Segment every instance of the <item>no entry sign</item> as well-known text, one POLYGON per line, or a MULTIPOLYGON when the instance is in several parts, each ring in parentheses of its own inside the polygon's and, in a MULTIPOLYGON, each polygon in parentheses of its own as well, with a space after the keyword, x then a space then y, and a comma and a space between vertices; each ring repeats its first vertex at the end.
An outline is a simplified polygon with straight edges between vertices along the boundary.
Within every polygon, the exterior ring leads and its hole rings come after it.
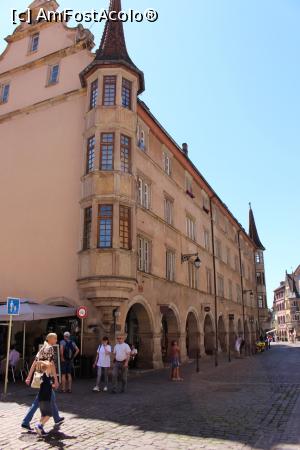
POLYGON ((88 314, 88 311, 86 306, 80 306, 77 310, 77 316, 79 319, 83 319, 87 318, 88 314))

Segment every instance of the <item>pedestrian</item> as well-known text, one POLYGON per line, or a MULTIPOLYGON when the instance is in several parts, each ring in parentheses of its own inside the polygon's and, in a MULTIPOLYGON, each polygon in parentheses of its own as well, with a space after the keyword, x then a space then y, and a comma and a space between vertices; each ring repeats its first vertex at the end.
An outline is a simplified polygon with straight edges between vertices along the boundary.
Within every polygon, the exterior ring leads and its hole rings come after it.
POLYGON ((98 392, 100 391, 101 377, 103 374, 104 378, 104 386, 103 391, 106 392, 108 391, 108 374, 111 363, 110 354, 111 356, 111 347, 109 344, 109 339, 105 336, 102 340, 102 344, 98 348, 96 358, 93 367, 96 368, 97 366, 97 378, 96 385, 93 389, 93 391, 98 392))
POLYGON ((113 386, 112 393, 117 393, 118 383, 118 378, 121 374, 122 383, 122 387, 121 392, 123 393, 126 391, 127 387, 128 367, 128 363, 130 358, 131 352, 129 345, 125 342, 125 338, 123 334, 119 334, 117 337, 117 344, 115 345, 113 353, 114 353, 113 379, 113 386))
POLYGON ((177 340, 176 342, 175 340, 171 342, 171 380, 174 381, 183 381, 183 378, 180 377, 179 369, 180 367, 180 350, 177 340))
POLYGON ((241 351, 242 337, 238 336, 236 339, 235 344, 235 350, 237 353, 239 358, 241 355, 241 351))
POLYGON ((138 351, 134 344, 133 344, 129 347, 131 348, 131 352, 129 366, 131 369, 135 369, 137 367, 137 363, 138 351))
POLYGON ((16 367, 20 359, 20 354, 16 349, 14 345, 12 345, 9 354, 9 365, 14 368, 16 367))
MULTIPOLYGON (((29 373, 25 381, 28 386, 31 384, 32 377, 36 368, 38 361, 47 361, 51 364, 53 371, 54 384, 52 384, 51 398, 50 403, 51 401, 52 416, 56 425, 60 424, 64 421, 64 417, 60 417, 56 402, 55 394, 54 390, 59 388, 59 384, 58 379, 54 362, 54 351, 53 347, 57 342, 57 335, 54 333, 50 333, 46 336, 46 340, 42 347, 37 354, 35 360, 32 365, 30 369, 29 373)), ((39 406, 39 399, 37 395, 34 401, 27 414, 24 418, 21 425, 23 429, 32 430, 30 423, 32 421, 33 417, 39 406)))
POLYGON ((72 393, 72 373, 74 370, 74 360, 78 354, 79 350, 75 342, 70 339, 70 334, 67 330, 64 334, 64 339, 60 343, 61 370, 62 378, 62 392, 65 393, 65 392, 72 393))
POLYGON ((38 362, 37 366, 43 374, 41 378, 40 390, 39 388, 38 398, 41 415, 40 421, 35 425, 35 429, 37 433, 41 436, 46 436, 47 434, 44 429, 44 426, 52 416, 51 400, 52 390, 52 377, 54 374, 53 367, 49 361, 42 362, 38 362))

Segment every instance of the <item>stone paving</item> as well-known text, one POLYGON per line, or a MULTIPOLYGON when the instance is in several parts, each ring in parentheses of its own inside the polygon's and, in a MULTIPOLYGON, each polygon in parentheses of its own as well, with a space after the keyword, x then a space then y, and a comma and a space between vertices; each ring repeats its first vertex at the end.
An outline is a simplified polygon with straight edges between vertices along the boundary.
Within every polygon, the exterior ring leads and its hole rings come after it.
POLYGON ((200 373, 196 373, 194 363, 183 367, 184 382, 178 383, 168 381, 169 372, 165 370, 131 376, 127 394, 92 393, 93 380, 76 380, 73 394, 57 394, 57 402, 66 422, 58 429, 51 429, 52 421, 45 428, 51 433, 43 439, 34 433, 21 430, 20 425, 23 416, 33 399, 35 391, 22 385, 9 385, 10 393, 0 404, 0 450, 58 449, 109 450, 119 449, 128 450, 199 450, 248 450, 252 449, 273 450, 291 450, 300 449, 300 345, 276 345, 268 352, 250 357, 232 360, 230 364, 223 356, 217 369, 210 358, 200 359, 200 373))

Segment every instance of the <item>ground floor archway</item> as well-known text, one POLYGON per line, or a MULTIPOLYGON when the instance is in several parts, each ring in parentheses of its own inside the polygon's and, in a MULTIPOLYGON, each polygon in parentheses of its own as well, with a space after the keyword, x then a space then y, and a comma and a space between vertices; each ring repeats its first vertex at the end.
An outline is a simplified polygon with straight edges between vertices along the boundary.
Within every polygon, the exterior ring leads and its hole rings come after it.
POLYGON ((167 362, 169 360, 171 351, 171 344, 173 340, 179 341, 180 335, 180 327, 175 313, 171 307, 162 307, 161 310, 162 314, 161 327, 161 344, 162 358, 163 362, 167 362))
POLYGON ((204 346, 205 352, 207 355, 211 355, 214 353, 215 345, 215 334, 212 320, 209 314, 207 314, 204 321, 204 346))
POLYGON ((199 335, 198 324, 196 316, 193 312, 190 312, 187 317, 186 324, 186 342, 187 356, 190 358, 196 358, 197 354, 197 351, 199 351, 199 335))
POLYGON ((127 343, 136 347, 138 351, 138 355, 134 363, 136 367, 143 368, 151 368, 153 361, 153 332, 150 318, 146 309, 141 303, 135 303, 129 310, 127 314, 125 326, 125 331, 127 335, 127 343))

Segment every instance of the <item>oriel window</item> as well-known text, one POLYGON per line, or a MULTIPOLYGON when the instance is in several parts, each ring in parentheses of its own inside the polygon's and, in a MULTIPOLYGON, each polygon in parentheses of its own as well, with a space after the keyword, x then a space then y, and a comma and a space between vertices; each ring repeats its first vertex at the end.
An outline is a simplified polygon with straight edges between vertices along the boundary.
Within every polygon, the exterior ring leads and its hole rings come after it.
POLYGON ((104 76, 103 85, 103 105, 106 106, 111 106, 115 105, 116 97, 116 76, 104 76))
POLYGON ((129 207, 122 205, 120 205, 119 214, 119 228, 120 244, 120 248, 128 250, 131 249, 131 219, 130 215, 131 211, 129 207))
POLYGON ((122 106, 126 108, 131 109, 131 105, 132 89, 132 82, 128 80, 123 78, 122 81, 122 106))
POLYGON ((127 136, 123 135, 121 135, 121 144, 120 153, 121 167, 121 171, 126 173, 130 173, 131 169, 131 138, 127 136))
POLYGON ((113 218, 113 206, 108 204, 99 205, 98 214, 98 248, 112 248, 112 240, 113 218))
POLYGON ((92 207, 87 207, 89 208, 85 208, 84 213, 84 221, 83 240, 83 250, 86 250, 90 248, 91 229, 92 225, 92 207))
POLYGON ((90 94, 90 109, 91 109, 95 108, 97 104, 98 92, 98 78, 91 83, 90 94))
POLYGON ((109 171, 113 170, 114 147, 114 133, 102 133, 101 135, 100 152, 100 170, 104 170, 109 171))
POLYGON ((87 148, 86 167, 86 173, 90 173, 94 168, 95 150, 95 136, 93 136, 89 138, 87 144, 87 148))

